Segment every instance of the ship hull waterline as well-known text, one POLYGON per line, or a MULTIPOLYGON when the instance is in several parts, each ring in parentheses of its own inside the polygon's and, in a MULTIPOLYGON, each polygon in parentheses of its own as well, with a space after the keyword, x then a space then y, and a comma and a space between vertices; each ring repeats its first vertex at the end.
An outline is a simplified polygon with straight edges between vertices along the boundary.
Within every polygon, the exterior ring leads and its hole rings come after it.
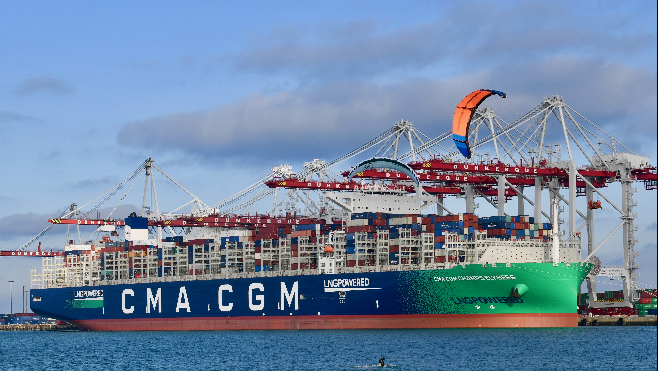
POLYGON ((319 318, 312 316, 288 316, 261 318, 246 317, 238 318, 187 318, 119 320, 73 320, 72 323, 84 329, 92 331, 200 331, 223 330, 320 330, 343 329, 427 329, 450 328, 531 328, 578 327, 578 315, 573 313, 552 313, 550 314, 519 314, 463 315, 457 314, 429 315, 356 316, 323 316, 319 318))

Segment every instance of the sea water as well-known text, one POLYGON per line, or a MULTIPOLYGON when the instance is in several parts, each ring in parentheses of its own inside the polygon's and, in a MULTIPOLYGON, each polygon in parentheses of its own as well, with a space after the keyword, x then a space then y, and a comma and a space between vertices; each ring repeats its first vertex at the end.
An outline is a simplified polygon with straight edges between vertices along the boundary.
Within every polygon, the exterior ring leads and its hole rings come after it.
POLYGON ((657 338, 656 327, 581 327, 552 329, 454 329, 420 330, 340 330, 169 332, 0 332, 0 370, 346 370, 379 369, 376 365, 379 357, 385 357, 386 369, 416 370, 640 370, 657 368, 657 338))

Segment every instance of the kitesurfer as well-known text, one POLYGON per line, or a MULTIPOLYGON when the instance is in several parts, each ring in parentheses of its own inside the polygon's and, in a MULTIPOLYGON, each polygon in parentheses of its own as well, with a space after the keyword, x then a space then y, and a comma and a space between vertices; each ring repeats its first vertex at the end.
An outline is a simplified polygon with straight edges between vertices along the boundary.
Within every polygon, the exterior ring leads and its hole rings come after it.
POLYGON ((379 359, 378 366, 383 367, 385 366, 385 362, 384 364, 385 359, 384 357, 380 357, 379 359))

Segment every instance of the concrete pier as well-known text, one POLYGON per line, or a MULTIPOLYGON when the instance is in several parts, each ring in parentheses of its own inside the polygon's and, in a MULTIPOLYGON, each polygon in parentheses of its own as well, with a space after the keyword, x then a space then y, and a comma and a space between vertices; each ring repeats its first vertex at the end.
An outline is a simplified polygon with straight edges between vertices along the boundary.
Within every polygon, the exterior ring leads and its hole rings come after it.
POLYGON ((60 325, 54 324, 10 324, 8 325, 0 325, 0 331, 75 331, 80 329, 76 326, 71 324, 60 325))
POLYGON ((633 315, 631 316, 603 316, 581 317, 579 320, 579 326, 657 326, 657 316, 653 315, 639 316, 633 315))

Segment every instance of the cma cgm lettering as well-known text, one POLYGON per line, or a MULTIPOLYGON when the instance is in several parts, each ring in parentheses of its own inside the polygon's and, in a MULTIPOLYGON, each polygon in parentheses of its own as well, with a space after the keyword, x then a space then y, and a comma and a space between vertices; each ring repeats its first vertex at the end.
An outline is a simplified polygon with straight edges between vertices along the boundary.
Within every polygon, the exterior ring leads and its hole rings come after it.
MULTIPOLYGON (((285 310, 286 306, 291 309, 299 310, 299 286, 298 281, 295 281, 289 290, 285 282, 280 282, 280 300, 277 304, 277 309, 285 310)), ((261 311, 265 308, 265 288, 263 284, 258 282, 253 282, 248 286, 247 293, 247 302, 249 310, 256 312, 261 311)), ((162 299, 162 288, 147 288, 145 298, 143 299, 146 304, 144 313, 149 314, 153 311, 158 313, 162 313, 163 300, 162 299)), ((221 284, 217 290, 217 308, 222 312, 232 312, 234 304, 228 296, 228 294, 233 293, 233 285, 229 284, 221 284)), ((182 285, 179 289, 176 302, 166 303, 178 313, 185 312, 192 313, 192 308, 186 287, 182 285)), ((122 289, 121 298, 121 309, 124 314, 134 314, 136 306, 140 302, 139 298, 135 298, 135 291, 130 288, 122 289)), ((210 312, 210 303, 207 309, 210 312)), ((197 308, 201 310, 206 308, 197 308)))

